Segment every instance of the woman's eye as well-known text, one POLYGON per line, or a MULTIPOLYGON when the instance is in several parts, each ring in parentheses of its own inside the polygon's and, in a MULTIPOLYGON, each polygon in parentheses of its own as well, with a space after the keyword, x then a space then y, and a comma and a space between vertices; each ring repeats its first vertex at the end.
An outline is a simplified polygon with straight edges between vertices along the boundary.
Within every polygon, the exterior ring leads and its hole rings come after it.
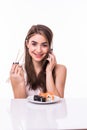
POLYGON ((32 43, 33 46, 36 46, 36 43, 32 43))
POLYGON ((44 47, 48 47, 48 45, 46 44, 41 45, 44 47))

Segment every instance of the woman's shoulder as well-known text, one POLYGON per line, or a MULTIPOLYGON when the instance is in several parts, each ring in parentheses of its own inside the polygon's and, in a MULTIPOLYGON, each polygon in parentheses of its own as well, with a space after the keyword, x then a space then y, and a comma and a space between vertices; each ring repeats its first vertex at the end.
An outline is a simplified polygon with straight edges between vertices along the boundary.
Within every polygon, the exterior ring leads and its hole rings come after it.
POLYGON ((55 71, 56 75, 58 72, 62 73, 66 73, 67 71, 67 67, 65 65, 61 64, 56 64, 55 69, 55 71))
POLYGON ((61 69, 59 68, 66 69, 67 69, 65 65, 61 64, 56 64, 56 69, 61 69))

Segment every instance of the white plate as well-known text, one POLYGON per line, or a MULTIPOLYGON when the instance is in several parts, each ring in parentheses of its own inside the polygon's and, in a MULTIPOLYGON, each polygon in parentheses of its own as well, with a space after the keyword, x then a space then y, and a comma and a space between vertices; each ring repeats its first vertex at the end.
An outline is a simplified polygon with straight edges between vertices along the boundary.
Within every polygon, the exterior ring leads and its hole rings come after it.
POLYGON ((37 104, 50 104, 59 102, 63 99, 59 97, 58 96, 54 96, 54 100, 43 102, 38 101, 34 101, 33 97, 35 96, 28 96, 28 98, 27 98, 29 102, 37 104))

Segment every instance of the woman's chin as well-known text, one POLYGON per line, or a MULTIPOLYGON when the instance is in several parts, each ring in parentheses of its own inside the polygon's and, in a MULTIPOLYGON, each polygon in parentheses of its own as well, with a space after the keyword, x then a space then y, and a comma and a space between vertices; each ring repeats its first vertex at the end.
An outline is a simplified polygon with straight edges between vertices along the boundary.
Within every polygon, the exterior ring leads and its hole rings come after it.
POLYGON ((43 59, 36 59, 38 58, 34 59, 34 61, 39 62, 43 61, 41 60, 43 59))

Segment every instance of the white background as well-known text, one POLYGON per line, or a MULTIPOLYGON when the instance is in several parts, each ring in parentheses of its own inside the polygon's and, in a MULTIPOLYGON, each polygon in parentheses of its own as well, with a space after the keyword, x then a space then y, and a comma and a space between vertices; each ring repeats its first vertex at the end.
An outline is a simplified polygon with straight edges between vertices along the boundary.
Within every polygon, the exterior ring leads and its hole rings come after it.
POLYGON ((44 24, 48 26, 53 30, 54 36, 53 42, 54 52, 56 56, 57 60, 58 63, 66 65, 67 69, 67 77, 65 89, 65 97, 87 97, 87 75, 86 77, 87 71, 87 61, 86 63, 87 57, 86 45, 87 43, 87 0, 1 0, 0 3, 0 61, 1 59, 0 66, 0 98, 9 98, 13 97, 12 90, 10 85, 11 84, 6 82, 7 78, 9 77, 9 73, 12 62, 15 60, 17 53, 19 49, 23 51, 24 44, 24 40, 27 32, 32 25, 35 24, 44 24))

